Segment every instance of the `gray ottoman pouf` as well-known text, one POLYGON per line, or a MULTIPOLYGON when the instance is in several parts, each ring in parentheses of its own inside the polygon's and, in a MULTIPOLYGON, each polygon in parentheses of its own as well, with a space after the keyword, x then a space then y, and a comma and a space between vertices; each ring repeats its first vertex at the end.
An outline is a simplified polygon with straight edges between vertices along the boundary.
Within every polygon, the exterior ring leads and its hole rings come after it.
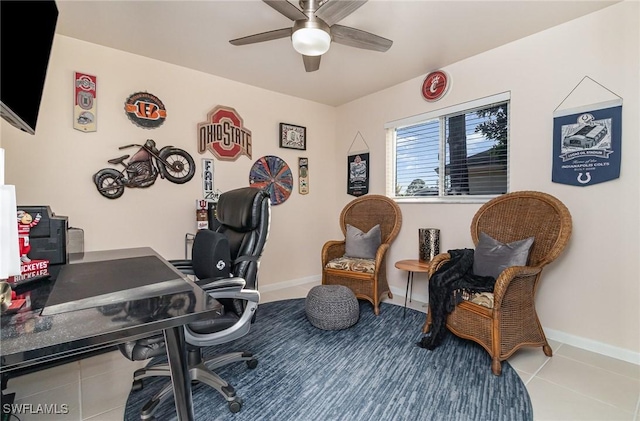
POLYGON ((359 306, 358 301, 353 292, 348 287, 340 285, 319 285, 312 288, 307 295, 305 302, 305 310, 307 318, 312 325, 320 329, 327 330, 338 330, 347 328, 355 324, 359 318, 359 306))

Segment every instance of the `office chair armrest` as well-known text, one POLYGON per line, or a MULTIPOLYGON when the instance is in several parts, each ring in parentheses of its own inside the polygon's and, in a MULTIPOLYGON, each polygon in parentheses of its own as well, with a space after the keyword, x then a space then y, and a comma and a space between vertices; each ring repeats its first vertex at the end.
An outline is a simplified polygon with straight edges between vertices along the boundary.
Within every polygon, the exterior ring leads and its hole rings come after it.
POLYGON ((250 302, 254 303, 258 303, 260 299, 260 295, 259 291, 255 290, 247 289, 238 290, 226 289, 219 289, 221 290, 207 291, 211 297, 216 299, 225 298, 236 299, 250 302))
POLYGON ((230 297, 236 299, 241 300, 245 300, 249 302, 257 304, 260 300, 260 294, 258 290, 243 289, 243 290, 230 297))
POLYGON ((249 289, 244 289, 246 283, 244 279, 236 277, 228 278, 212 280, 210 279, 199 280, 197 284, 214 298, 229 298, 249 301, 257 303, 259 302, 260 295, 257 290, 249 289))
POLYGON ((257 290, 243 290, 233 295, 228 295, 232 291, 225 291, 222 296, 218 296, 219 291, 211 295, 215 298, 239 298, 248 301, 245 310, 240 318, 230 327, 219 332, 203 334, 198 333, 191 330, 187 324, 185 327, 185 339, 187 343, 200 347, 211 346, 228 342, 242 337, 249 332, 251 325, 251 321, 257 308, 260 295, 257 290))
POLYGON ((196 284, 206 291, 210 292, 214 290, 230 289, 239 291, 246 285, 246 281, 244 279, 236 277, 230 278, 209 278, 198 280, 197 279, 196 284))

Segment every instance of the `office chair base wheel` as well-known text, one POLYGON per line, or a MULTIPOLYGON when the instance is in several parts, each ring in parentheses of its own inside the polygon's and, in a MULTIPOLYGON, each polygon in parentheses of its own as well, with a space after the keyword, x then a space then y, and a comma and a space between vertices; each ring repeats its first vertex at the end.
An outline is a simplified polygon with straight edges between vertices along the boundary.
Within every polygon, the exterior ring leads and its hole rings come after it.
POLYGON ((143 383, 142 379, 138 379, 133 381, 131 389, 132 392, 136 392, 142 390, 144 386, 143 383))
POLYGON ((247 360, 246 363, 249 369, 255 369, 256 368, 258 364, 258 360, 254 358, 254 359, 247 360))
POLYGON ((235 413, 239 412, 241 410, 242 406, 242 401, 240 398, 236 398, 235 400, 229 402, 228 405, 230 412, 235 413))

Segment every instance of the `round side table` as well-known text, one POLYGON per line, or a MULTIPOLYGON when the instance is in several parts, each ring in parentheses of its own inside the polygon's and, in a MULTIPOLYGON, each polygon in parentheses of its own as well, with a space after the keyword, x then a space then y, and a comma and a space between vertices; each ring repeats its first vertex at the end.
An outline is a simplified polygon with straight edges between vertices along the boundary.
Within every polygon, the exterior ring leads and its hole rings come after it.
POLYGON ((395 262, 395 267, 398 269, 407 271, 407 284, 405 296, 404 313, 406 316, 407 298, 408 296, 411 303, 411 299, 414 273, 428 273, 432 264, 428 261, 424 261, 416 259, 407 259, 395 262))

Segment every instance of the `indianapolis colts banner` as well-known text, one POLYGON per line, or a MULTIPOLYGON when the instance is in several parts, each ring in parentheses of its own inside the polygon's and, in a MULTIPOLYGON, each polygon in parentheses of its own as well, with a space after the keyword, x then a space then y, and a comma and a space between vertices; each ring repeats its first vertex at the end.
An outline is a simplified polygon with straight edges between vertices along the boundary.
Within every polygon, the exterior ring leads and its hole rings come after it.
POLYGON ((620 173, 621 155, 622 99, 617 99, 612 101, 584 107, 559 111, 554 114, 553 137, 553 157, 552 182, 583 187, 604 182, 619 178, 620 173))

